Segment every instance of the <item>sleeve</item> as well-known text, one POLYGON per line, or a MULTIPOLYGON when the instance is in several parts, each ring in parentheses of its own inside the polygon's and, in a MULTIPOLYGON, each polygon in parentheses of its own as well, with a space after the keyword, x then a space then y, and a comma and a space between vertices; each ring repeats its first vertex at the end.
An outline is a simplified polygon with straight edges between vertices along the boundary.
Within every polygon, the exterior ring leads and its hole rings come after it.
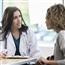
POLYGON ((65 65, 65 56, 64 58, 65 53, 64 48, 65 50, 65 38, 63 34, 64 34, 64 32, 60 32, 58 35, 58 37, 55 45, 54 52, 54 59, 58 61, 55 61, 59 64, 57 65, 65 65))
POLYGON ((4 33, 0 34, 0 53, 4 53, 4 55, 7 51, 8 50, 4 47, 6 46, 5 43, 6 43, 4 39, 3 41, 3 34, 4 33))
POLYGON ((4 41, 0 40, 0 52, 3 51, 4 47, 4 41))
POLYGON ((5 42, 0 40, 0 54, 6 54, 7 53, 7 49, 5 49, 5 42))
POLYGON ((40 51, 37 45, 37 42, 35 34, 33 33, 34 32, 29 29, 28 32, 29 45, 30 52, 30 56, 35 58, 36 56, 37 60, 40 56, 40 51))

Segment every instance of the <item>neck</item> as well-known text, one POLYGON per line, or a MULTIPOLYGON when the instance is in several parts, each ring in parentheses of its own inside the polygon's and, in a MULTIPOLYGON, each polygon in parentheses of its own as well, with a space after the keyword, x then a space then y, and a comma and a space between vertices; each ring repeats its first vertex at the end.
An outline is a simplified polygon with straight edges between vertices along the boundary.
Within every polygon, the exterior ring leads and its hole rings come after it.
POLYGON ((11 32, 16 33, 14 32, 19 32, 18 28, 14 28, 12 25, 11 30, 11 32))
POLYGON ((19 34, 19 30, 16 28, 11 28, 11 33, 13 34, 17 34, 18 35, 19 34))
POLYGON ((17 39, 18 39, 20 34, 18 29, 12 29, 11 32, 13 36, 17 39))

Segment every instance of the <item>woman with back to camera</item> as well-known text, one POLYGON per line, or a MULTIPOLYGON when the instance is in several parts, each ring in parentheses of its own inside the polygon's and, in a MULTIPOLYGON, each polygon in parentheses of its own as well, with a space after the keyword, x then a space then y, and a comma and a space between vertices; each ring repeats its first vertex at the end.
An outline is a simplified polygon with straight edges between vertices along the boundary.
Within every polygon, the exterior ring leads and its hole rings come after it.
MULTIPOLYGON (((5 42, 5 46, 3 47, 7 49, 7 53, 2 54, 4 53, 0 54, 2 55, 6 55, 9 56, 7 55, 11 56, 18 55, 25 56, 34 57, 38 58, 39 56, 39 50, 37 48, 37 44, 36 37, 35 37, 33 32, 27 27, 29 26, 26 26, 23 18, 22 15, 21 11, 16 7, 8 7, 8 10, 5 18, 3 15, 2 24, 2 29, 3 39, 5 42)), ((7 7, 5 10, 6 12, 7 7)))
POLYGON ((39 64, 44 65, 46 64, 51 65, 65 65, 65 7, 61 4, 56 4, 58 5, 54 5, 49 8, 48 7, 46 18, 46 24, 48 29, 52 29, 58 33, 57 39, 55 44, 54 51, 54 60, 47 60, 43 58, 42 57, 39 61, 39 64))

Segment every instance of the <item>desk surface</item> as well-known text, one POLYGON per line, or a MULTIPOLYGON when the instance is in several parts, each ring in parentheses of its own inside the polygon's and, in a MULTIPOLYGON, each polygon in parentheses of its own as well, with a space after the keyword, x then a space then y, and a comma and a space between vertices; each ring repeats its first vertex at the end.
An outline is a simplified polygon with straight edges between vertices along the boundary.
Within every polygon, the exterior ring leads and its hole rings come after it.
POLYGON ((35 58, 31 58, 27 59, 0 59, 0 65, 15 65, 24 64, 31 61, 36 60, 35 58))

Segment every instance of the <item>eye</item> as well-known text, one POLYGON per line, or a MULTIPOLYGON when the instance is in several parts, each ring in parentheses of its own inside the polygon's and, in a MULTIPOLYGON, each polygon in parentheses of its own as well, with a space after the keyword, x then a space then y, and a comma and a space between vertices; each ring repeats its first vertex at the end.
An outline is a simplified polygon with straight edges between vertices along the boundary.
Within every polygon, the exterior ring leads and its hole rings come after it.
POLYGON ((13 19, 18 19, 16 18, 21 17, 21 15, 17 15, 19 16, 14 16, 13 19))
POLYGON ((17 16, 16 16, 14 17, 13 18, 13 19, 17 19, 17 16))

